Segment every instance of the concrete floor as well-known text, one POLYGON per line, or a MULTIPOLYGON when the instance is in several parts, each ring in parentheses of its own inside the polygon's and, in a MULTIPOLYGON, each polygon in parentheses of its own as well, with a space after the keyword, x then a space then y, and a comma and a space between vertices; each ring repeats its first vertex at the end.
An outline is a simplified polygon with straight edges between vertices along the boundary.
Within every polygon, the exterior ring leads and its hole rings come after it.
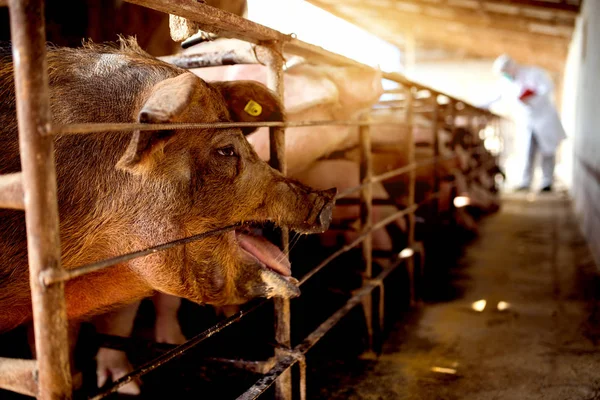
POLYGON ((481 220, 480 235, 466 249, 457 266, 453 267, 452 284, 461 297, 443 302, 430 301, 399 323, 388 337, 380 357, 346 361, 332 368, 337 376, 324 387, 314 390, 312 398, 343 399, 449 399, 513 399, 517 400, 538 399, 559 400, 600 399, 600 309, 598 305, 598 273, 580 233, 566 197, 556 194, 532 197, 512 195, 506 196, 501 212, 481 220), (479 312, 472 309, 472 302, 486 300, 485 310, 479 312), (498 311, 498 302, 506 302, 509 309, 498 311))

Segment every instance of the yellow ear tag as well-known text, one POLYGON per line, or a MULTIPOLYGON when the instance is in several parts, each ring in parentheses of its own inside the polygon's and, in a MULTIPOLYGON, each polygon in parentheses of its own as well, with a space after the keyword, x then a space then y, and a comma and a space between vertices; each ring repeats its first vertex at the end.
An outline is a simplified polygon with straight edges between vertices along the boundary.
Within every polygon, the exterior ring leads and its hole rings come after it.
POLYGON ((258 103, 252 100, 250 100, 246 105, 243 110, 248 114, 252 116, 259 116, 262 112, 262 106, 258 103))

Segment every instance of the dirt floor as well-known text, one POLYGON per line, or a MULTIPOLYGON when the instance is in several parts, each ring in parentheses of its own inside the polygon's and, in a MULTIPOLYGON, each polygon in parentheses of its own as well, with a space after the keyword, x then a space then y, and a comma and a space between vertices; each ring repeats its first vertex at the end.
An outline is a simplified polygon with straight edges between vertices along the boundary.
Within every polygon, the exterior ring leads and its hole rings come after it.
POLYGON ((598 271, 579 232, 566 195, 506 195, 501 212, 482 219, 479 235, 465 250, 457 265, 450 268, 449 280, 434 282, 443 300, 436 299, 435 290, 420 308, 404 317, 387 336, 380 357, 363 357, 332 362, 309 382, 310 399, 465 399, 547 399, 551 400, 600 399, 600 313, 598 307, 598 271), (448 301, 448 293, 461 294, 448 301))

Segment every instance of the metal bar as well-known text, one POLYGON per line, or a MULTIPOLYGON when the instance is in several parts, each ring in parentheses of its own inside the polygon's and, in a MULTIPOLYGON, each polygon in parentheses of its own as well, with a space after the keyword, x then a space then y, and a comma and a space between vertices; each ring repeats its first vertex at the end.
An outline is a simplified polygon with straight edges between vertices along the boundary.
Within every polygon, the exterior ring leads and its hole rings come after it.
MULTIPOLYGON (((101 347, 118 350, 125 352, 141 352, 161 354, 177 347, 177 345, 166 343, 159 343, 152 340, 95 333, 96 343, 101 347)), ((212 363, 233 365, 233 367, 256 373, 264 374, 270 370, 275 365, 276 361, 274 357, 264 360, 253 361, 237 359, 231 359, 211 357, 197 359, 199 363, 212 363)))
MULTIPOLYGON (((279 98, 283 105, 284 92, 283 49, 280 42, 273 42, 264 45, 267 65, 267 87, 273 91, 279 98)), ((291 330, 290 299, 274 298, 275 324, 275 340, 279 346, 275 351, 276 357, 284 357, 284 353, 291 348, 291 330)), ((270 165, 285 175, 286 171, 285 148, 285 129, 281 127, 271 127, 269 131, 270 147, 270 165)), ((276 383, 276 400, 292 400, 292 378, 291 371, 284 371, 276 383)), ((289 231, 284 226, 281 230, 282 247, 284 254, 289 254, 289 231)))
POLYGON ((392 271, 400 265, 403 260, 397 260, 397 261, 385 269, 376 277, 366 283, 363 287, 356 291, 354 295, 348 300, 346 304, 333 314, 314 331, 305 338, 299 345, 294 348, 294 351, 300 353, 305 354, 334 326, 353 308, 360 303, 360 299, 366 295, 371 293, 373 289, 377 287, 392 271))
MULTIPOLYGON (((439 124, 439 105, 437 101, 437 96, 434 96, 433 99, 434 106, 432 131, 433 137, 434 156, 435 160, 434 169, 434 182, 433 189, 434 193, 439 192, 440 184, 439 164, 440 148, 439 134, 438 130, 439 124)), ((439 211, 439 198, 435 203, 434 215, 436 218, 439 211)))
MULTIPOLYGON (((359 126, 366 123, 355 120, 326 120, 324 121, 315 121, 263 122, 232 122, 210 123, 183 123, 161 124, 121 123, 87 123, 63 125, 53 125, 46 134, 51 135, 66 134, 64 135, 78 134, 117 132, 125 134, 133 130, 146 131, 158 130, 191 129, 226 129, 240 127, 301 127, 324 126, 359 126)), ((399 120, 370 121, 368 125, 403 125, 405 121, 399 120)))
MULTIPOLYGON (((415 169, 434 163, 435 158, 431 158, 429 159, 417 162, 411 165, 407 165, 374 177, 373 177, 371 182, 366 182, 359 185, 355 187, 349 188, 341 192, 336 195, 336 200, 348 197, 351 194, 362 189, 364 186, 368 185, 373 182, 380 182, 403 174, 415 169)), ((454 155, 452 156, 447 156, 440 159, 442 160, 448 160, 456 158, 458 156, 454 155)))
POLYGON ((17 173, 7 174, 0 176, 0 208, 6 208, 23 210, 25 206, 24 204, 23 181, 23 176, 21 172, 17 173))
POLYGON ((188 0, 171 0, 167 1, 157 0, 127 0, 128 2, 149 8, 166 13, 179 16, 197 22, 202 30, 216 34, 223 37, 235 38, 256 43, 275 40, 282 42, 290 40, 291 36, 283 34, 277 31, 214 7, 209 6, 200 2, 188 0))
MULTIPOLYGON (((406 123, 408 127, 408 160, 410 164, 415 163, 415 153, 416 149, 414 137, 413 116, 413 103, 414 99, 413 86, 407 88, 407 102, 406 123)), ((414 259, 412 256, 407 262, 408 275, 410 284, 410 300, 412 306, 416 300, 416 295, 414 273, 414 259)), ((416 178, 416 170, 412 169, 409 173, 409 182, 408 187, 409 191, 408 196, 408 206, 411 207, 415 204, 416 178)), ((414 240, 416 222, 414 213, 410 213, 408 216, 409 227, 408 236, 408 247, 412 247, 414 240)))
POLYGON ((9 8, 16 95, 20 151, 25 203, 28 253, 36 351, 39 373, 38 399, 71 399, 72 383, 69 362, 69 353, 64 283, 48 288, 38 279, 42 271, 61 271, 61 259, 55 166, 54 157, 53 138, 43 136, 51 121, 49 104, 45 33, 44 0, 9 0, 9 8))
MULTIPOLYGON (((366 235, 362 243, 362 256, 365 267, 363 274, 363 279, 372 279, 372 234, 371 229, 373 221, 373 203, 372 184, 364 186, 361 190, 360 197, 360 217, 361 229, 366 235)), ((362 124, 359 129, 360 169, 360 180, 361 184, 372 181, 373 172, 370 127, 362 124)), ((363 307, 368 336, 368 349, 372 351, 373 345, 373 306, 371 296, 366 296, 361 299, 363 307)), ((360 116, 362 120, 368 121, 371 118, 367 112, 360 116)))
POLYGON ((5 389, 25 395, 35 397, 38 391, 37 376, 37 362, 34 360, 3 358, 0 358, 0 388, 5 389))
MULTIPOLYGON (((432 164, 436 163, 436 158, 435 157, 413 163, 387 172, 374 177, 372 181, 375 182, 380 182, 397 176, 405 173, 412 172, 419 168, 432 164)), ((437 158, 445 161, 453 159, 458 156, 455 155, 437 158)))
POLYGON ((142 250, 130 253, 85 265, 68 270, 52 271, 53 270, 44 271, 40 276, 40 280, 46 286, 67 281, 85 274, 93 272, 131 260, 137 258, 156 253, 180 245, 182 245, 209 237, 225 233, 243 225, 241 224, 234 224, 199 234, 165 243, 142 250))
MULTIPOLYGON (((341 198, 335 202, 335 206, 342 206, 359 205, 361 204, 361 200, 357 198, 341 198)), ((393 199, 389 198, 375 198, 371 201, 373 206, 396 205, 396 203, 393 199)), ((364 185, 365 187, 369 185, 364 185)))
POLYGON ((187 351, 237 321, 249 314, 264 304, 268 302, 267 298, 261 300, 244 308, 232 316, 214 325, 183 344, 144 364, 135 370, 114 382, 113 384, 90 398, 90 400, 99 400, 115 392, 121 387, 135 379, 147 373, 172 360, 181 356, 187 351))
POLYGON ((303 358, 299 361, 300 377, 300 400, 307 400, 306 387, 307 383, 307 376, 306 371, 307 367, 305 358, 303 358))
POLYGON ((196 54, 181 54, 169 56, 157 57, 161 60, 174 65, 180 68, 186 69, 203 68, 213 66, 218 66, 244 64, 256 64, 260 63, 256 55, 254 48, 249 48, 244 51, 229 50, 218 52, 208 52, 196 54))
POLYGON ((485 115, 496 115, 489 111, 475 106, 462 100, 438 91, 432 88, 425 85, 408 80, 405 76, 395 72, 383 72, 383 78, 389 80, 399 83, 405 86, 412 86, 420 90, 425 90, 430 91, 432 96, 442 95, 452 100, 463 103, 465 106, 477 111, 485 115))
POLYGON ((236 399, 239 400, 252 400, 257 398, 262 394, 274 383, 280 381, 285 374, 291 374, 290 368, 299 360, 292 355, 287 355, 280 359, 280 360, 266 375, 261 378, 251 387, 236 399))
POLYGON ((398 260, 393 264, 382 271, 376 278, 371 280, 361 288, 339 309, 310 334, 297 346, 277 363, 274 368, 245 392, 236 399, 239 400, 254 400, 263 393, 271 386, 278 376, 286 372, 297 362, 302 363, 304 359, 302 356, 307 353, 310 349, 350 311, 361 302, 361 298, 371 293, 373 289, 379 285, 403 260, 398 260))
POLYGON ((396 219, 406 215, 416 210, 419 205, 413 205, 412 207, 401 210, 389 216, 373 225, 371 231, 363 233, 352 242, 346 245, 328 257, 322 262, 303 276, 298 285, 302 285, 318 272, 326 266, 333 260, 342 254, 350 250, 362 242, 366 238, 368 233, 384 227, 396 219))

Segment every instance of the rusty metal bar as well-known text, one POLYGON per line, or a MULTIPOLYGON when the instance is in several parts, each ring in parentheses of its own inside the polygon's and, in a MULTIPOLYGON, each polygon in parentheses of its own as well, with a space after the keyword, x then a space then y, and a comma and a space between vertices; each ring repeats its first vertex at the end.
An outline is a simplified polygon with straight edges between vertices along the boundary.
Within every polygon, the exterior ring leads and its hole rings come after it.
POLYGON ((0 357, 0 388, 10 390, 14 392, 29 396, 35 397, 38 392, 38 388, 37 377, 38 373, 37 368, 37 362, 34 360, 16 359, 0 357))
MULTIPOLYGON (((338 193, 336 197, 336 201, 340 199, 348 197, 351 194, 362 189, 363 187, 372 183, 373 182, 380 182, 403 174, 411 171, 411 170, 420 168, 431 164, 435 162, 435 158, 431 158, 429 159, 420 161, 413 164, 404 166, 373 177, 370 182, 366 182, 354 187, 350 188, 338 193)), ((454 159, 458 156, 455 155, 439 158, 442 160, 449 160, 454 159)))
MULTIPOLYGON (((161 124, 119 123, 87 123, 63 125, 53 125, 46 134, 51 135, 66 134, 64 135, 77 134, 98 133, 117 132, 125 134, 133 130, 146 131, 156 130, 193 129, 224 129, 240 127, 301 127, 324 126, 359 126, 365 123, 357 120, 327 120, 325 121, 300 121, 278 122, 232 122, 210 123, 183 123, 161 124)), ((403 125, 405 121, 399 120, 385 120, 381 121, 371 121, 369 125, 403 125)))
MULTIPOLYGON (((371 229, 373 221, 373 203, 372 184, 368 184, 361 189, 360 196, 360 215, 361 231, 367 235, 362 242, 362 256, 365 267, 363 274, 363 279, 372 279, 372 234, 371 229)), ((373 171, 370 127, 362 124, 359 128, 360 172, 359 181, 363 184, 372 181, 373 171)), ((362 300, 368 336, 368 349, 373 349, 373 304, 371 296, 364 296, 362 300)), ((369 113, 366 113, 360 116, 362 120, 367 121, 370 119, 369 113)))
MULTIPOLYGON (((384 227, 396 219, 415 211, 420 205, 413 205, 413 206, 399 211, 374 224, 369 232, 364 232, 352 242, 346 245, 328 257, 322 262, 303 276, 298 285, 302 285, 337 257, 355 247, 363 241, 367 236, 371 232, 384 227)), ((429 200, 428 198, 423 203, 429 200)))
POLYGON ((353 296, 339 309, 310 334, 298 345, 278 362, 273 369, 245 392, 236 399, 239 400, 254 400, 268 389, 279 376, 284 373, 289 372, 290 368, 297 362, 302 363, 304 359, 303 356, 350 311, 360 303, 363 297, 370 294, 374 288, 378 287, 385 278, 396 268, 400 265, 403 260, 398 260, 389 267, 383 270, 376 278, 369 281, 361 288, 355 292, 353 296))
MULTIPOLYGON (((434 169, 434 179, 433 190, 435 193, 439 192, 440 184, 439 162, 440 152, 439 129, 439 105, 437 100, 437 96, 434 96, 433 99, 434 106, 432 131, 433 137, 434 156, 435 160, 434 169)), ((435 203, 434 214, 436 218, 439 211, 439 198, 435 203)))
POLYGON ((422 84, 411 81, 404 76, 396 72, 383 72, 383 78, 389 80, 402 84, 404 86, 411 86, 416 88, 419 90, 426 90, 430 92, 432 96, 442 95, 452 100, 463 103, 467 107, 474 110, 486 115, 495 115, 489 111, 475 106, 462 100, 438 91, 432 88, 422 84))
POLYGON ((7 174, 0 176, 0 208, 6 208, 23 210, 25 206, 24 204, 23 181, 23 176, 21 172, 17 173, 7 174))
MULTIPOLYGON (((284 91, 283 50, 281 42, 271 42, 262 46, 266 49, 265 55, 267 66, 267 87, 275 93, 283 104, 284 91)), ((283 357, 285 352, 291 348, 291 328, 290 299, 274 298, 275 322, 275 339, 279 346, 275 351, 276 357, 283 357)), ((271 127, 269 131, 270 147, 270 163, 272 167, 279 170, 282 174, 286 175, 285 144, 285 129, 281 127, 271 127)), ((292 378, 291 371, 285 371, 276 381, 276 400, 292 400, 292 378)), ((289 231, 284 226, 281 230, 282 247, 284 254, 289 254, 289 231)))
POLYGON ((290 368, 298 361, 298 358, 288 353, 288 355, 282 357, 278 363, 266 374, 261 378, 249 389, 237 398, 237 400, 252 400, 257 398, 267 390, 274 383, 280 381, 285 374, 291 374, 290 368))
POLYGON ((213 236, 228 232, 242 226, 242 224, 236 224, 209 231, 199 234, 169 242, 142 250, 130 253, 74 268, 75 269, 55 271, 51 270, 45 271, 40 274, 40 280, 46 286, 67 281, 85 274, 93 272, 131 260, 137 258, 156 253, 177 246, 182 245, 213 236))
POLYGON ((92 400, 99 400, 115 392, 121 387, 135 379, 179 357, 192 348, 252 312, 269 301, 266 299, 262 299, 242 309, 232 316, 214 325, 183 344, 144 364, 135 370, 116 381, 110 386, 88 399, 92 400))
POLYGON ((42 134, 48 129, 50 120, 45 34, 44 0, 9 0, 9 8, 15 81, 20 152, 25 203, 28 253, 36 351, 39 373, 39 383, 38 398, 43 400, 58 399, 70 399, 72 390, 72 380, 70 370, 64 283, 48 288, 40 281, 39 276, 44 271, 61 271, 60 241, 53 139, 42 134))
POLYGON ((223 37, 235 38, 256 43, 275 40, 282 42, 290 40, 291 36, 283 34, 277 31, 214 7, 209 6, 201 2, 189 0, 171 0, 167 1, 155 0, 127 0, 128 2, 149 8, 166 13, 179 16, 197 22, 202 30, 216 34, 223 37))
POLYGON ((307 383, 307 375, 306 371, 307 367, 305 358, 303 358, 299 360, 300 377, 300 400, 307 400, 306 389, 307 383))
MULTIPOLYGON (((407 89, 407 102, 406 123, 408 127, 408 158, 409 164, 415 163, 415 153, 416 149, 414 137, 413 114, 413 103, 414 99, 413 86, 409 86, 407 89)), ((407 260, 407 264, 410 290, 410 301, 411 305, 414 305, 416 301, 416 296, 414 272, 414 258, 412 257, 407 260)), ((409 173, 409 182, 408 187, 409 191, 408 196, 408 205, 409 207, 413 206, 415 201, 416 179, 416 170, 411 170, 409 173)), ((409 227, 408 236, 408 247, 412 247, 414 240, 416 222, 414 213, 410 213, 408 216, 409 227)))

